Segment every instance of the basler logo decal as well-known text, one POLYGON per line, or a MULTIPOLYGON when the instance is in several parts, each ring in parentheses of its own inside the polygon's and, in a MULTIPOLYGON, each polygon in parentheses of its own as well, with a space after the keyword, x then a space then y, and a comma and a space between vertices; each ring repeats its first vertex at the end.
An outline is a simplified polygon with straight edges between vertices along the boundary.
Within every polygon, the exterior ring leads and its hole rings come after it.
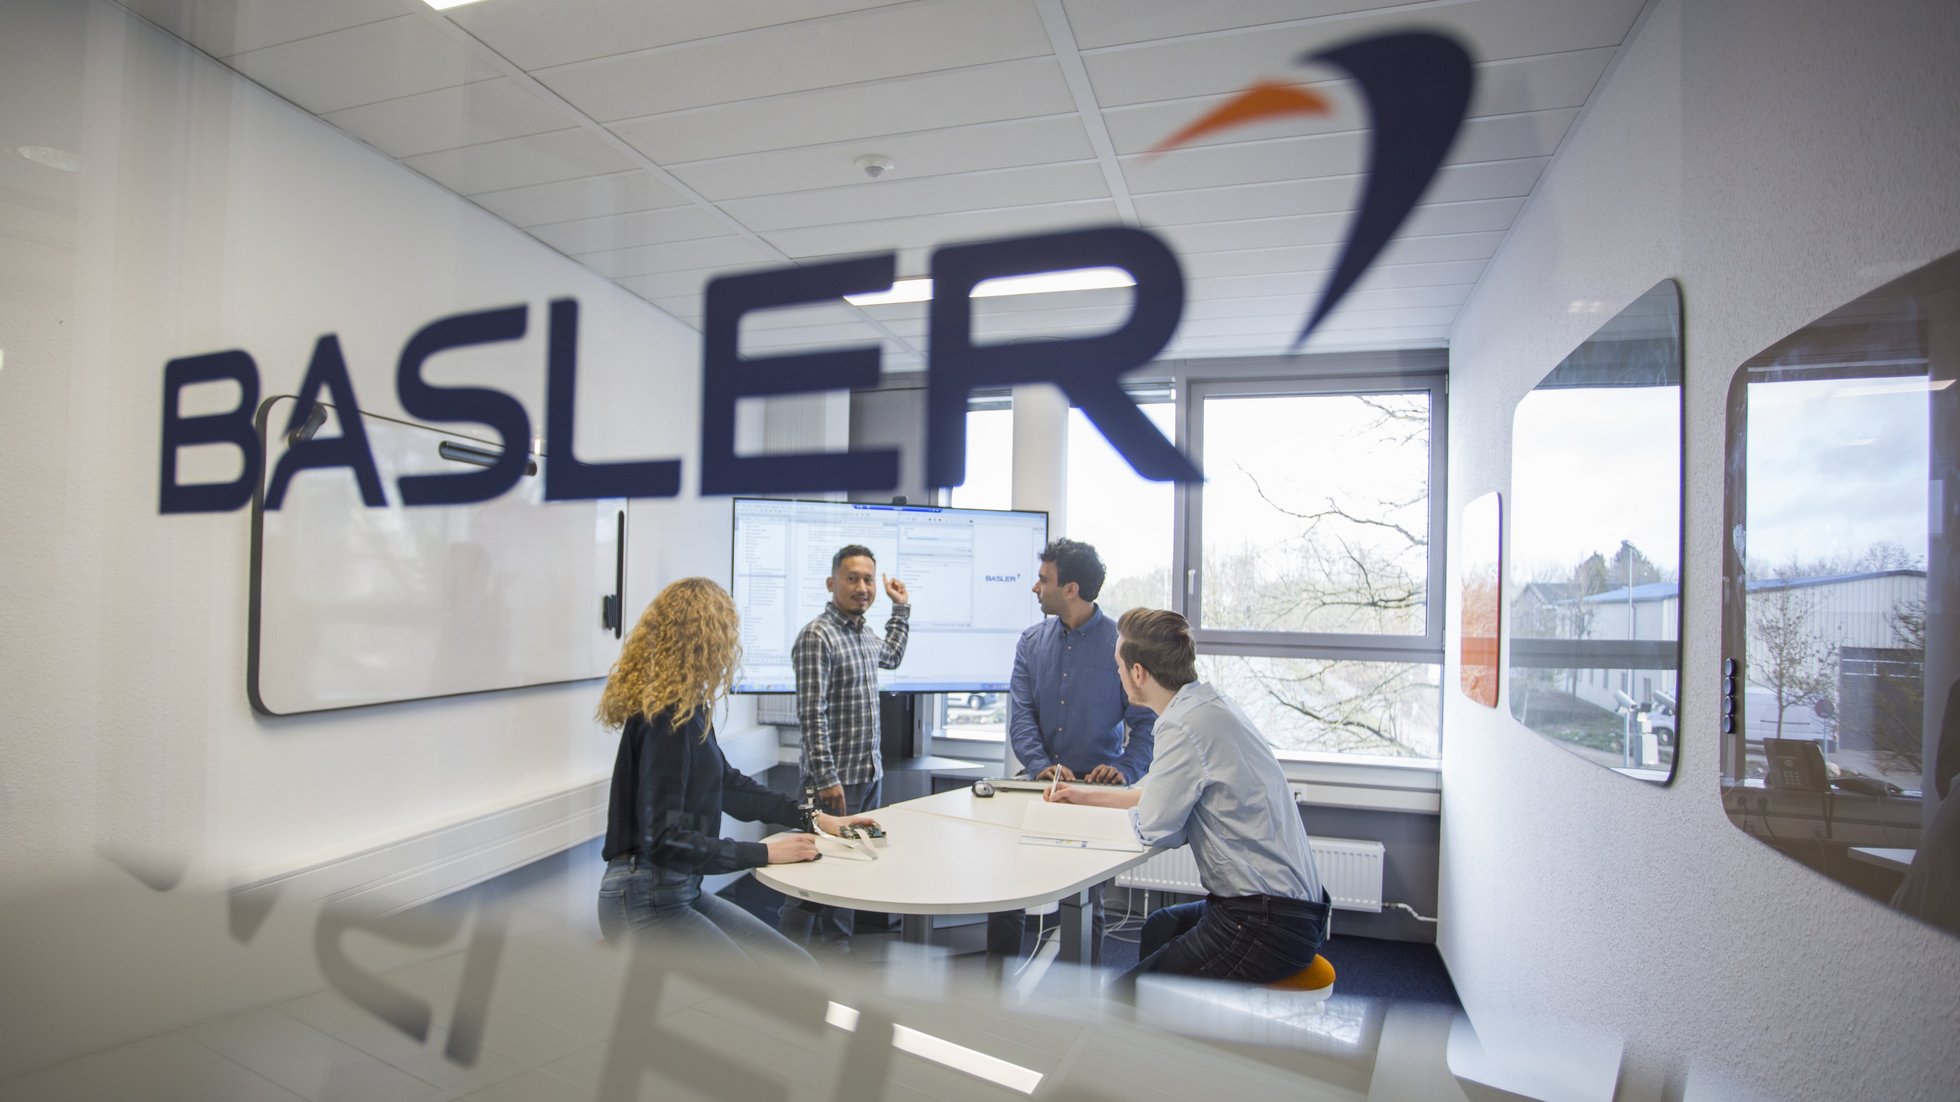
MULTIPOLYGON (((1137 227, 1118 225, 940 246, 929 261, 935 287, 928 314, 926 480, 933 488, 964 483, 966 409, 973 390, 1044 383, 1059 386, 1141 476, 1160 481, 1201 482, 1199 469, 1153 426, 1122 388, 1121 377, 1159 356, 1176 330, 1184 305, 1183 277, 1175 257, 1157 236, 1137 227), (978 344, 972 340, 970 292, 988 278, 1103 266, 1123 267, 1135 281, 1131 316, 1113 332, 1023 344, 978 344)), ((739 355, 737 333, 744 314, 764 309, 833 302, 842 296, 887 289, 896 276, 896 253, 718 277, 705 287, 698 492, 705 495, 891 490, 899 481, 899 453, 892 448, 743 456, 735 454, 735 411, 741 398, 874 386, 881 374, 879 345, 844 347, 765 357, 739 355)), ((178 358, 165 365, 158 506, 163 513, 232 511, 262 492, 264 508, 276 509, 289 478, 304 469, 345 467, 369 505, 386 504, 379 475, 361 430, 352 381, 333 333, 315 345, 269 486, 261 487, 267 426, 254 424, 261 382, 256 361, 241 348, 178 358), (202 443, 237 447, 244 470, 230 483, 182 483, 177 476, 178 450, 202 443), (187 385, 234 381, 242 394, 237 409, 181 417, 178 396, 187 385), (324 396, 338 413, 338 435, 318 435, 314 414, 324 396)), ((1343 71, 1359 85, 1372 125, 1360 207, 1329 279, 1291 346, 1297 351, 1375 261, 1433 179, 1463 122, 1473 84, 1470 58, 1458 43, 1437 33, 1407 32, 1361 39, 1297 59, 1343 71)), ((527 330, 530 307, 520 304, 438 318, 410 337, 401 354, 395 383, 403 409, 424 420, 483 424, 502 441, 488 470, 402 477, 397 488, 406 505, 463 504, 501 496, 523 475, 531 428, 527 411, 515 397, 488 387, 435 386, 422 377, 422 364, 436 352, 517 339, 527 330)), ((578 305, 561 298, 548 305, 545 498, 676 497, 684 481, 679 457, 604 463, 576 460, 572 411, 576 384, 578 305)), ((1327 102, 1310 90, 1267 82, 1253 86, 1167 139, 1155 152, 1166 153, 1232 127, 1288 114, 1330 112, 1327 102)))

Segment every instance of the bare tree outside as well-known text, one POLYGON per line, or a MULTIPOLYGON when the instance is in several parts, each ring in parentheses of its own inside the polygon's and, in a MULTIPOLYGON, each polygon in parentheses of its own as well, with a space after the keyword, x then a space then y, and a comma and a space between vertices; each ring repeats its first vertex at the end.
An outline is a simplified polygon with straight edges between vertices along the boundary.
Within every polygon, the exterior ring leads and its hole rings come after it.
MULTIPOLYGON (((1210 399, 1205 404, 1206 431, 1202 627, 1217 630, 1310 634, 1410 636, 1426 630, 1429 559, 1429 395, 1389 393, 1210 399)), ((1278 749, 1401 757, 1436 757, 1439 753, 1440 665, 1419 662, 1210 654, 1201 657, 1201 674, 1236 700, 1278 749)))
POLYGON ((1794 564, 1778 569, 1775 578, 1784 584, 1754 587, 1748 599, 1748 648, 1746 671, 1749 682, 1769 690, 1776 710, 1775 737, 1782 738, 1785 717, 1792 706, 1834 704, 1838 652, 1836 644, 1821 637, 1813 624, 1818 602, 1813 591, 1791 583, 1804 576, 1794 564))

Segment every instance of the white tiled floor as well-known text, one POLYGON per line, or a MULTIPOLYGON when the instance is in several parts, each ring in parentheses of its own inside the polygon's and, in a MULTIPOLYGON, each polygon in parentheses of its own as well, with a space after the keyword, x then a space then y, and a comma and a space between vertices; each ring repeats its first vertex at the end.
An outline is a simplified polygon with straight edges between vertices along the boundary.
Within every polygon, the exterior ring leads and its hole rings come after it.
POLYGON ((822 992, 804 990, 799 1001, 767 997, 790 979, 763 978, 746 992, 716 979, 667 974, 643 1023, 620 1018, 632 955, 599 943, 591 908, 597 873, 577 850, 441 904, 499 907, 509 927, 491 982, 481 1052, 468 1068, 444 1056, 465 971, 465 936, 439 956, 383 972, 380 979, 429 1003, 434 1018, 427 1037, 418 1041, 331 988, 235 1012, 0 1082, 0 1102, 173 1102, 393 1102, 580 1102, 598 1097, 615 1057, 626 1098, 738 1100, 777 1093, 799 1102, 880 1094, 890 1100, 941 1098, 1019 1099, 1027 1096, 948 1065, 892 1048, 879 1022, 892 1022, 1045 1077, 1043 1095, 1066 1083, 1090 1098, 1387 1102, 1407 1098, 1454 1102, 1465 1097, 1442 1063, 1448 1010, 1341 998, 1283 1014, 1231 1000, 1135 1011, 1091 997, 1014 1004, 976 982, 980 969, 948 964, 944 954, 889 952, 889 961, 865 972, 829 974, 822 992), (862 1010, 858 1033, 823 1023, 824 999, 862 1010))

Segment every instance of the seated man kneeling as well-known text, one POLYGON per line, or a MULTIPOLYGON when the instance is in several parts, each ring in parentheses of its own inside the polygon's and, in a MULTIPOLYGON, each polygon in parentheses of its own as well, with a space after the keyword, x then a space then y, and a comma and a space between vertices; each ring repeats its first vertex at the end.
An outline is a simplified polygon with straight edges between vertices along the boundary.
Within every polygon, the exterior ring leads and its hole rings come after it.
POLYGON ((1139 838, 1149 846, 1169 848, 1189 842, 1207 899, 1154 911, 1142 930, 1139 963, 1123 981, 1151 972, 1266 983, 1295 974, 1313 962, 1326 933, 1329 906, 1314 865, 1305 830, 1278 760, 1238 706, 1195 677, 1195 647, 1188 624, 1178 613, 1135 608, 1120 617, 1115 657, 1128 698, 1156 712, 1154 765, 1140 788, 1110 792, 1058 784, 1047 798, 1055 801, 1128 808, 1139 838))

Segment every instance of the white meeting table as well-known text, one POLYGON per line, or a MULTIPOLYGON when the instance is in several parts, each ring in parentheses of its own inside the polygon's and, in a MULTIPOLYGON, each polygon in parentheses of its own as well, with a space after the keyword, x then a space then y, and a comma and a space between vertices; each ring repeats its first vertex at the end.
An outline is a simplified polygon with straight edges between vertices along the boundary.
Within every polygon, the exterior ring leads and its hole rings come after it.
POLYGON ((1081 964, 1092 961, 1092 915, 1086 890, 1148 859, 1153 853, 1021 844, 1022 809, 1043 797, 1037 792, 1002 791, 987 799, 963 787, 870 811, 887 835, 883 844, 871 843, 878 857, 871 861, 838 840, 820 839, 821 860, 754 868, 755 879, 787 896, 816 903, 900 915, 902 941, 927 944, 934 914, 992 914, 1060 901, 1062 960, 1081 964))

